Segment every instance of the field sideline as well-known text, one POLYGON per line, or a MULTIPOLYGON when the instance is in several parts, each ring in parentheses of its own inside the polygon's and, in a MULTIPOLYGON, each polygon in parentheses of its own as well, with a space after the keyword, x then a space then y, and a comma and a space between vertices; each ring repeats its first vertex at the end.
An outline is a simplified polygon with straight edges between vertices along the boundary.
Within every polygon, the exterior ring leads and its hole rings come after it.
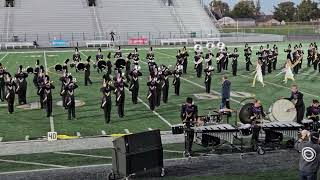
MULTIPOLYGON (((181 96, 174 96, 172 84, 170 88, 168 104, 163 104, 152 113, 148 108, 148 103, 146 98, 147 90, 146 82, 148 73, 145 58, 147 52, 144 48, 139 51, 142 62, 140 63, 143 75, 140 80, 140 90, 139 94, 140 102, 136 105, 132 105, 130 92, 126 90, 125 116, 123 119, 119 119, 116 112, 116 106, 113 106, 111 123, 106 125, 103 118, 103 113, 100 107, 100 94, 99 89, 101 85, 101 78, 102 74, 98 74, 93 68, 91 78, 94 82, 93 86, 84 87, 84 73, 76 73, 72 69, 72 75, 77 78, 79 87, 76 91, 76 99, 84 101, 86 105, 76 108, 77 120, 67 121, 67 114, 61 107, 54 105, 53 111, 54 117, 52 121, 45 117, 43 110, 33 110, 15 109, 14 115, 8 115, 6 107, 1 107, 0 112, 2 116, 0 123, 0 136, 3 141, 24 140, 27 135, 30 138, 45 136, 52 127, 60 134, 88 136, 101 135, 103 131, 107 134, 115 133, 136 132, 152 129, 170 130, 170 125, 176 124, 180 123, 179 114, 180 106, 185 100, 187 96, 204 93, 204 76, 200 79, 196 78, 193 68, 193 49, 189 47, 190 55, 188 69, 188 74, 183 75, 181 83, 181 96)), ((244 70, 244 66, 243 47, 238 48, 240 53, 238 76, 234 77, 230 75, 231 65, 229 62, 229 70, 227 73, 232 83, 232 90, 237 91, 250 93, 261 99, 266 109, 280 96, 289 96, 289 89, 291 82, 287 84, 282 83, 283 75, 275 77, 284 61, 285 54, 282 50, 286 47, 288 43, 278 43, 280 55, 277 72, 270 74, 265 77, 266 87, 264 88, 258 83, 256 88, 251 88, 251 84, 253 75, 244 70)), ((61 63, 66 59, 72 57, 72 50, 57 51, 44 50, 34 51, 27 51, 24 53, 18 51, 0 52, 0 62, 12 73, 16 72, 18 66, 21 64, 25 67, 34 65, 38 58, 41 64, 47 64, 48 71, 56 87, 53 94, 54 104, 62 99, 59 95, 60 83, 58 80, 59 76, 54 70, 55 64, 61 63)), ((310 68, 306 68, 306 55, 305 55, 303 67, 300 74, 296 77, 296 83, 300 86, 300 90, 305 94, 305 101, 308 106, 313 98, 319 98, 319 93, 315 90, 319 87, 316 82, 320 80, 319 73, 310 68)), ((160 64, 173 65, 175 61, 176 49, 172 48, 155 48, 156 63, 160 64)), ((220 99, 195 99, 195 103, 199 106, 199 115, 207 115, 209 107, 216 109, 219 107, 220 99)), ((36 102, 38 99, 35 89, 32 83, 32 78, 28 77, 28 102, 36 102)), ((215 72, 213 76, 212 85, 212 94, 220 93, 221 75, 215 72)), ((87 50, 83 49, 81 52, 82 59, 85 60, 85 56, 89 56, 95 57, 96 50, 91 49, 87 50)), ((239 109, 241 105, 238 103, 245 97, 232 97, 233 101, 231 105, 233 109, 239 109)), ((132 50, 123 50, 126 55, 132 50)), ((305 54, 308 44, 304 43, 305 54)), ((255 62, 255 52, 251 61, 255 62)), ((106 57, 107 51, 108 50, 102 50, 106 57)), ((258 46, 254 46, 254 50, 258 49, 258 46)), ((229 48, 230 52, 234 48, 229 48)))

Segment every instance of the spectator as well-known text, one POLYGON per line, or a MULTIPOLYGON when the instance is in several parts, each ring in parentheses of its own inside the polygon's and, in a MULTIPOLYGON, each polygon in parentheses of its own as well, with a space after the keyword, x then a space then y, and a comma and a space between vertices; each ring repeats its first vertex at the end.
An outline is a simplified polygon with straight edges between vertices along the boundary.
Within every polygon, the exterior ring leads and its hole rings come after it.
POLYGON ((112 30, 109 34, 112 42, 116 41, 115 40, 114 35, 115 37, 115 34, 112 30))
POLYGON ((300 178, 302 180, 317 180, 317 172, 319 168, 319 162, 320 164, 319 157, 320 152, 319 139, 319 134, 317 133, 311 133, 304 129, 301 133, 301 138, 296 142, 295 147, 299 152, 300 154, 299 164, 300 178))

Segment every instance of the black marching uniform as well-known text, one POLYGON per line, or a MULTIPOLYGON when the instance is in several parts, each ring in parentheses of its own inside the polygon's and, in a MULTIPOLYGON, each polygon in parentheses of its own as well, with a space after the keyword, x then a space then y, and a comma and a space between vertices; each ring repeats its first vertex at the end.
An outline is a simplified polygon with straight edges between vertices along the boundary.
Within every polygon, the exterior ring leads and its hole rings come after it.
POLYGON ((214 72, 213 67, 214 66, 207 66, 204 70, 205 75, 205 79, 204 84, 205 82, 206 93, 210 93, 211 87, 211 81, 212 79, 211 74, 213 70, 214 72))
POLYGON ((11 115, 14 111, 14 107, 15 95, 16 88, 17 86, 13 79, 12 79, 10 75, 9 76, 10 79, 6 82, 5 81, 6 91, 6 98, 8 105, 8 111, 11 115))
POLYGON ((131 78, 129 89, 132 93, 132 100, 133 104, 137 104, 138 103, 139 87, 139 76, 142 76, 142 74, 139 70, 134 68, 135 69, 131 70, 130 74, 131 78))
POLYGON ((38 92, 37 90, 37 95, 39 95, 40 101, 40 108, 43 109, 45 108, 45 104, 43 100, 44 100, 44 91, 42 89, 44 81, 44 75, 41 73, 39 73, 37 79, 37 86, 38 92))
POLYGON ((194 65, 195 63, 194 68, 196 71, 197 76, 199 79, 202 75, 202 70, 203 66, 202 61, 203 61, 202 52, 197 52, 196 50, 194 58, 194 65))
POLYGON ((181 51, 181 56, 183 59, 183 73, 186 74, 187 73, 187 69, 188 59, 189 55, 187 50, 185 46, 184 45, 182 52, 181 51))
POLYGON ((232 63, 231 61, 232 67, 232 72, 233 76, 236 76, 237 74, 238 60, 239 54, 236 52, 238 52, 237 48, 235 48, 233 53, 230 54, 229 57, 230 58, 232 59, 232 63))
POLYGON ((66 90, 69 83, 68 80, 69 79, 66 73, 64 73, 64 75, 59 78, 61 79, 59 79, 61 82, 60 94, 62 98, 62 104, 65 109, 67 109, 66 102, 67 101, 66 98, 66 90))
POLYGON ((180 78, 182 74, 182 70, 179 66, 178 64, 173 72, 172 71, 173 77, 173 83, 175 95, 179 96, 180 94, 180 78))
POLYGON ((0 65, 0 101, 4 101, 5 97, 5 78, 6 72, 4 68, 3 69, 1 62, 0 65))
POLYGON ((72 82, 72 78, 73 77, 69 76, 70 82, 67 86, 65 90, 66 94, 66 104, 68 111, 68 120, 71 120, 72 118, 76 118, 75 111, 75 94, 74 96, 75 91, 74 90, 78 88, 78 85, 74 82, 72 82))
POLYGON ((295 93, 292 92, 290 97, 285 99, 289 99, 287 100, 291 101, 295 104, 295 108, 297 112, 297 123, 300 123, 300 125, 302 121, 305 113, 305 106, 303 98, 303 93, 302 93, 298 91, 295 93))
POLYGON ((311 67, 311 63, 313 62, 315 53, 315 50, 313 46, 313 44, 312 42, 309 46, 308 50, 307 51, 307 66, 310 67, 311 67))
POLYGON ((88 82, 91 86, 92 84, 92 82, 90 78, 91 71, 91 67, 89 61, 90 63, 90 57, 91 59, 90 55, 87 60, 87 63, 85 64, 84 73, 84 77, 85 75, 84 79, 85 83, 84 82, 85 86, 88 86, 88 82))
POLYGON ((123 77, 122 78, 120 74, 119 75, 120 77, 115 78, 115 85, 116 91, 115 89, 116 97, 116 105, 118 108, 118 116, 121 118, 125 117, 124 116, 124 110, 125 98, 125 94, 124 89, 126 85, 127 88, 127 85, 124 80, 123 77))
POLYGON ((44 83, 42 88, 40 89, 42 90, 44 94, 44 98, 43 103, 45 103, 46 110, 47 114, 47 118, 48 117, 52 116, 52 106, 53 108, 52 102, 53 104, 52 95, 52 89, 55 89, 55 87, 52 83, 52 82, 49 81, 49 77, 47 75, 46 77, 46 81, 44 83))
POLYGON ((22 71, 22 66, 20 66, 19 72, 15 75, 17 87, 16 92, 18 95, 18 99, 19 105, 26 104, 27 102, 26 98, 27 88, 27 83, 26 79, 28 76, 28 74, 27 73, 22 71))
POLYGON ((188 156, 191 154, 192 150, 192 145, 194 137, 194 130, 190 128, 193 127, 196 120, 197 120, 198 116, 198 108, 196 105, 192 104, 192 98, 187 98, 187 103, 183 104, 181 108, 180 118, 184 124, 185 128, 185 155, 188 156))
POLYGON ((245 45, 244 52, 246 67, 246 71, 250 71, 250 65, 252 66, 251 58, 252 52, 251 47, 249 47, 247 43, 245 45))
POLYGON ((163 66, 162 71, 160 77, 162 84, 161 86, 163 94, 162 92, 162 98, 164 103, 167 103, 168 99, 169 89, 169 76, 173 74, 172 73, 166 66, 163 66))
MULTIPOLYGON (((101 52, 101 47, 100 49, 99 47, 98 52, 96 55, 96 66, 97 66, 99 61, 103 60, 104 56, 103 55, 101 52)), ((100 73, 101 73, 101 69, 97 68, 97 72, 100 73)))
POLYGON ((151 81, 147 82, 148 88, 148 93, 147 98, 149 102, 149 106, 152 111, 154 110, 156 105, 157 91, 157 77, 156 77, 153 75, 150 76, 150 80, 151 81))
POLYGON ((104 112, 105 123, 109 123, 111 119, 111 115, 112 103, 111 93, 115 90, 115 87, 111 86, 111 81, 104 81, 104 85, 103 86, 100 90, 103 95, 102 97, 101 108, 104 112))
POLYGON ((278 48, 275 44, 272 51, 272 57, 273 55, 272 62, 272 69, 275 70, 276 70, 277 63, 278 59, 278 48))

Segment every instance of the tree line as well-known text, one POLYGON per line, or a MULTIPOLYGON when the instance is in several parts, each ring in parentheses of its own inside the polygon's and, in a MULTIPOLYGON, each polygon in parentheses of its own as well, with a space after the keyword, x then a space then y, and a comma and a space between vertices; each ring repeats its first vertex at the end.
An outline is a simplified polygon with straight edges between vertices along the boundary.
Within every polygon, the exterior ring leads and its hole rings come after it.
MULTIPOLYGON (((285 1, 278 4, 274 6, 273 18, 278 20, 287 22, 298 21, 309 21, 313 19, 318 19, 320 16, 320 10, 318 7, 318 3, 312 0, 301 0, 300 4, 296 4, 290 1, 285 1)), ((227 3, 220 0, 213 0, 210 4, 210 6, 216 9, 219 9, 223 17, 228 16, 234 18, 256 18, 260 16, 261 12, 260 1, 258 0, 256 4, 252 1, 240 1, 231 9, 227 3)))

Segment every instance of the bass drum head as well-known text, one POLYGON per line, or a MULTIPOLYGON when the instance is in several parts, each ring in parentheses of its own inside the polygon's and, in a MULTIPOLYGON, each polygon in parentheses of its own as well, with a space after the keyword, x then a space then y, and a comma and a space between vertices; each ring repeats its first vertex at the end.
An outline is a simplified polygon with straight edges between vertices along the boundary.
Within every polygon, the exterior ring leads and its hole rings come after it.
POLYGON ((240 121, 244 124, 251 124, 252 122, 252 120, 250 118, 250 110, 253 105, 253 103, 248 103, 246 104, 240 109, 239 116, 240 121))
POLYGON ((271 111, 269 115, 270 120, 273 120, 283 122, 291 122, 296 120, 297 113, 295 107, 295 106, 291 101, 284 99, 279 99, 281 100, 277 100, 271 107, 271 111))

